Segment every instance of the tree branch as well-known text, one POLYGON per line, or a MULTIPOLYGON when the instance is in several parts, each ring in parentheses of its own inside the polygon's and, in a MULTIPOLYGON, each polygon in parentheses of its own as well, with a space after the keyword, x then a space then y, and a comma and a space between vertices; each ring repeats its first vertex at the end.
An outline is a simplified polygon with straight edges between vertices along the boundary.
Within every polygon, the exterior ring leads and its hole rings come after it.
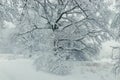
POLYGON ((28 34, 34 32, 34 31, 40 29, 38 30, 45 29, 52 29, 50 28, 40 28, 35 25, 34 24, 34 28, 30 30, 23 33, 18 34, 18 36, 28 34))
POLYGON ((85 17, 88 17, 87 13, 85 11, 76 0, 74 0, 75 2, 83 13, 84 13, 85 17))
POLYGON ((68 27, 78 23, 82 22, 88 18, 84 18, 84 19, 78 21, 73 24, 74 23, 71 23, 63 27, 62 30, 66 29, 68 27))
POLYGON ((59 21, 65 13, 67 13, 73 10, 77 7, 79 6, 74 6, 74 7, 61 13, 57 20, 54 22, 56 23, 60 22, 59 21))

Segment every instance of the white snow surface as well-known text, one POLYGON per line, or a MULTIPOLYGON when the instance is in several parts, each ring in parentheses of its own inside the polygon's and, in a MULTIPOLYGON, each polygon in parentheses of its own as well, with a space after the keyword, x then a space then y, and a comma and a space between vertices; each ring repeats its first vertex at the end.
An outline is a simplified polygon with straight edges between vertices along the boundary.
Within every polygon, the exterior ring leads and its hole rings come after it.
POLYGON ((65 76, 61 76, 41 71, 36 71, 34 64, 33 66, 33 61, 32 59, 28 59, 22 58, 20 55, 20 58, 12 59, 13 57, 9 54, 10 55, 6 54, 3 54, 5 55, 0 54, 0 80, 119 80, 120 78, 114 77, 116 76, 112 73, 111 69, 112 67, 112 63, 108 62, 92 62, 94 63, 88 62, 76 62, 74 63, 74 67, 71 73, 71 74, 65 76))

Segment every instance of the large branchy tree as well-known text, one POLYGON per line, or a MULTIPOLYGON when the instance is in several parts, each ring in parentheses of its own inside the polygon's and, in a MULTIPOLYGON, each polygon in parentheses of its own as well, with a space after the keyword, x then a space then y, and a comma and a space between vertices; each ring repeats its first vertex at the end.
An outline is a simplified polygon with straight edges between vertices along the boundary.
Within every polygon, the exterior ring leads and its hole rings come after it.
POLYGON ((20 44, 23 43, 22 45, 26 45, 24 47, 33 52, 42 50, 44 49, 39 46, 43 45, 43 47, 46 43, 45 52, 47 48, 53 50, 53 54, 56 56, 60 56, 66 60, 71 59, 71 57, 78 60, 86 60, 91 56, 93 56, 97 54, 99 49, 100 42, 108 38, 108 33, 112 36, 108 30, 109 19, 111 14, 110 13, 107 9, 104 2, 103 1, 75 0, 55 0, 57 1, 51 0, 24 0, 19 2, 20 10, 21 11, 19 15, 19 23, 17 28, 19 28, 18 31, 18 35, 15 36, 20 40, 20 44))
MULTIPOLYGON (((10 36, 11 41, 10 44, 16 49, 17 53, 25 53, 27 56, 27 52, 30 56, 36 54, 40 56, 37 60, 37 64, 42 64, 42 59, 44 64, 46 60, 46 62, 50 69, 51 70, 57 70, 58 66, 59 66, 61 71, 64 67, 65 69, 64 65, 62 68, 60 65, 64 64, 60 61, 79 60, 90 60, 98 55, 101 43, 102 42, 106 40, 112 38, 110 37, 114 38, 114 36, 110 31, 109 27, 110 27, 109 23, 112 16, 111 10, 108 9, 109 5, 104 1, 106 0, 0 0, 0 26, 5 25, 2 23, 11 23, 15 25, 14 32, 11 32, 12 36, 10 36), (51 66, 52 67, 54 62, 54 68, 49 67, 51 66)), ((0 27, 0 28, 4 29, 4 27, 0 27)), ((61 73, 62 75, 62 70, 61 73)))

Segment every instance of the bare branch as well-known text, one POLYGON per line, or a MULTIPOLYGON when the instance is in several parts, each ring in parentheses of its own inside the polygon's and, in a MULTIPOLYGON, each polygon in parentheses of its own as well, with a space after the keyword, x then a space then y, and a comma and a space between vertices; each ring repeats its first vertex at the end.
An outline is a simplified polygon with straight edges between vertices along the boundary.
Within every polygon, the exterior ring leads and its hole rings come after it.
POLYGON ((85 11, 76 0, 74 0, 75 2, 83 13, 84 13, 85 17, 88 17, 87 13, 85 11))
POLYGON ((87 18, 85 18, 83 19, 78 21, 73 24, 74 23, 67 24, 69 25, 64 26, 62 30, 66 29, 68 27, 81 22, 85 21, 87 18))
POLYGON ((34 24, 34 28, 26 32, 18 34, 18 36, 28 34, 34 32, 34 31, 40 29, 38 30, 48 29, 52 29, 50 28, 45 27, 47 28, 40 28, 35 25, 34 24))
POLYGON ((55 22, 56 23, 58 23, 60 19, 61 19, 63 15, 77 8, 79 6, 74 6, 74 7, 61 13, 61 14, 55 22))

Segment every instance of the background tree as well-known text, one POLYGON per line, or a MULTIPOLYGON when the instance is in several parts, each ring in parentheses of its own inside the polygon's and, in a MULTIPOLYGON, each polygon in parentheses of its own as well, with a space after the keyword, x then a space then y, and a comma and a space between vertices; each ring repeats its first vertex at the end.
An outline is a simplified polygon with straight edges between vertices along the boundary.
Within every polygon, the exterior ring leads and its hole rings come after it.
MULTIPOLYGON (((120 41, 120 26, 119 28, 120 22, 120 14, 119 10, 120 6, 119 2, 120 2, 119 0, 118 1, 116 0, 115 7, 115 11, 116 13, 114 15, 111 26, 111 28, 110 26, 111 30, 115 36, 114 37, 115 41, 119 43, 120 41)), ((117 52, 113 51, 113 55, 116 55, 115 58, 112 58, 116 61, 113 68, 115 74, 118 75, 120 72, 120 46, 116 46, 112 48, 117 50, 117 52)))

